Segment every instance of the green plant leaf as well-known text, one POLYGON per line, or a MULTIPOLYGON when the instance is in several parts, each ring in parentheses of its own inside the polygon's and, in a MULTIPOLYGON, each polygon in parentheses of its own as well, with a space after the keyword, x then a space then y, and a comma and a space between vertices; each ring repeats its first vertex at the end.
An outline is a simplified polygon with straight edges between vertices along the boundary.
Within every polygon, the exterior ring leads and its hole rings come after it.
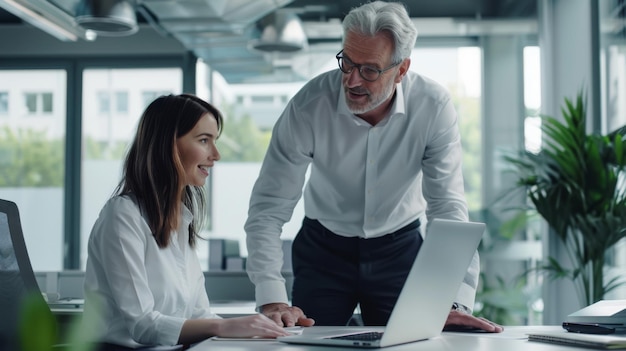
POLYGON ((41 295, 35 294, 29 294, 22 300, 21 317, 19 327, 21 346, 22 351, 44 351, 51 350, 53 346, 57 341, 57 323, 48 306, 43 299, 41 295), (36 334, 32 333, 36 330, 36 334))
MULTIPOLYGON (((579 298, 584 299, 584 303, 593 302, 624 282, 613 280, 603 282, 604 255, 613 245, 626 236, 626 190, 622 181, 626 178, 626 157, 624 149, 626 125, 607 135, 586 132, 586 102, 582 89, 573 100, 566 98, 561 108, 562 120, 542 115, 543 148, 537 153, 521 152, 514 156, 508 155, 505 159, 517 173, 516 187, 524 191, 533 208, 549 226, 551 234, 558 237, 573 265, 571 269, 550 257, 539 268, 552 279, 572 279, 579 290, 579 298)), ((514 226, 524 222, 514 216, 514 226)), ((529 213, 528 209, 519 209, 522 215, 529 213)))

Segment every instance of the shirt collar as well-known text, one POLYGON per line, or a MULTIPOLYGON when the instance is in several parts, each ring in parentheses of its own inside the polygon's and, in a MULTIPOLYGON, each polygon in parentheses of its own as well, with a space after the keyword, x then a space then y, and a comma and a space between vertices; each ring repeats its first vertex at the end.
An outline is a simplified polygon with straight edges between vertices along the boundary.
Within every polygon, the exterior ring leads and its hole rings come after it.
POLYGON ((406 105, 404 97, 403 89, 403 85, 401 82, 400 84, 396 84, 396 96, 394 100, 393 107, 392 105, 390 116, 399 115, 406 116, 406 105))

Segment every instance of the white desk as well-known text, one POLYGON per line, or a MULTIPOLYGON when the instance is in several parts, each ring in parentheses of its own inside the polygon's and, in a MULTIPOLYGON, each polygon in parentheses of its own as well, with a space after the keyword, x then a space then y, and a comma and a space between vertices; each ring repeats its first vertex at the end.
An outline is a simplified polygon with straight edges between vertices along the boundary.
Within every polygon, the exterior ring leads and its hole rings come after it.
MULTIPOLYGON (((591 349, 528 341, 526 337, 527 333, 540 330, 562 329, 560 326, 511 326, 505 328, 504 332, 499 334, 477 333, 458 333, 446 332, 436 338, 380 349, 387 351, 406 351, 410 350, 421 351, 523 351, 578 351, 591 349)), ((275 341, 219 341, 208 339, 191 347, 189 351, 211 351, 215 350, 234 351, 244 351, 248 350, 263 351, 299 351, 303 350, 322 351, 341 350, 345 351, 356 350, 352 348, 346 348, 322 346, 291 345, 275 341)), ((312 327, 305 329, 304 333, 317 333, 327 331, 333 327, 312 327)), ((363 329, 358 327, 354 329, 363 329)))

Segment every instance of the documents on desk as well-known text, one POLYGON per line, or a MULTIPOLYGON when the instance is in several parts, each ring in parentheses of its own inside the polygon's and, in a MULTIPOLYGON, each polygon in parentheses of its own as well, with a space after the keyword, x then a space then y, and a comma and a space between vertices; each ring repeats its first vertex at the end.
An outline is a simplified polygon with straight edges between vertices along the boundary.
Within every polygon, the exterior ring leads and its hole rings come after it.
POLYGON ((549 332, 529 333, 529 340, 582 347, 601 349, 626 349, 626 309, 626 300, 602 300, 581 309, 567 316, 563 325, 566 330, 556 330, 549 332))
POLYGON ((566 316, 565 322, 578 323, 589 323, 612 324, 626 326, 626 300, 601 300, 566 316))
POLYGON ((561 345, 565 345, 599 349, 626 349, 626 335, 614 334, 605 335, 597 334, 589 334, 569 332, 565 330, 559 330, 561 331, 543 332, 533 333, 529 334, 529 341, 535 341, 560 344, 561 345))

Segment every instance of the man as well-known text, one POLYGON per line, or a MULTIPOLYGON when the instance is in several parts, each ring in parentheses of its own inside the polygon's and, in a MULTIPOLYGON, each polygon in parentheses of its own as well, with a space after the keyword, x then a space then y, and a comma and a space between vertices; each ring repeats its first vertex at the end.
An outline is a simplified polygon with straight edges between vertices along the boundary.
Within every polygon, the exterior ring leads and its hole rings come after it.
MULTIPOLYGON (((418 33, 402 4, 376 1, 352 10, 343 21, 343 49, 337 55, 339 69, 322 74, 309 82, 291 100, 275 125, 271 141, 250 201, 249 215, 246 225, 248 254, 248 273, 256 288, 256 301, 260 311, 281 325, 346 325, 358 304, 365 325, 385 325, 421 244, 421 217, 468 220, 462 174, 462 152, 456 113, 448 93, 436 83, 409 70, 410 56, 418 33), (294 283, 290 307, 281 273, 282 257, 280 235, 284 223, 290 219, 294 207, 301 195, 307 169, 311 165, 310 176, 304 192, 305 220, 293 244, 294 283)), ((464 325, 498 333, 502 328, 488 321, 471 316, 479 272, 479 260, 476 252, 447 321, 448 325, 464 325)))

